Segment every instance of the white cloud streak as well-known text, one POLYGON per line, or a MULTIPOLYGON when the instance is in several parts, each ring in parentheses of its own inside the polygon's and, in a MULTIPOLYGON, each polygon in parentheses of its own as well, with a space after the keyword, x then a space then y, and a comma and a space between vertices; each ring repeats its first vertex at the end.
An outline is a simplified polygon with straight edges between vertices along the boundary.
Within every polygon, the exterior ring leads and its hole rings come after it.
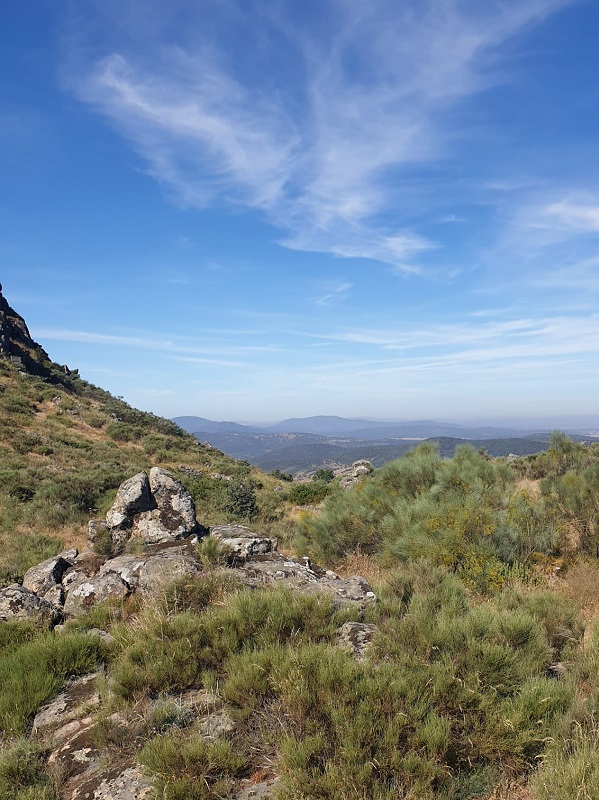
MULTIPOLYGON (((421 270, 419 259, 439 244, 413 230, 396 212, 391 222, 388 212, 410 208, 410 183, 401 180, 402 170, 443 158, 450 133, 443 113, 497 81, 493 71, 498 47, 572 0, 496 0, 459 6, 451 0, 329 0, 323 9, 323 24, 310 30, 292 23, 265 1, 254 4, 253 29, 245 29, 249 60, 236 65, 227 60, 227 43, 212 34, 202 35, 202 21, 184 43, 166 44, 153 28, 142 48, 124 40, 115 51, 97 59, 76 83, 79 96, 113 121, 148 163, 150 173, 186 205, 201 207, 219 200, 260 210, 284 232, 281 243, 288 248, 329 253, 341 258, 367 258, 393 265, 400 272, 421 270), (244 73, 258 42, 285 38, 287 70, 274 61, 263 64, 262 83, 244 73)), ((581 209, 569 209, 571 224, 590 223, 581 209)), ((226 6, 243 19, 243 4, 232 2, 226 6)), ((212 5, 205 1, 195 6, 208 18, 212 5)), ((145 11, 145 5, 128 0, 127 7, 145 11)))

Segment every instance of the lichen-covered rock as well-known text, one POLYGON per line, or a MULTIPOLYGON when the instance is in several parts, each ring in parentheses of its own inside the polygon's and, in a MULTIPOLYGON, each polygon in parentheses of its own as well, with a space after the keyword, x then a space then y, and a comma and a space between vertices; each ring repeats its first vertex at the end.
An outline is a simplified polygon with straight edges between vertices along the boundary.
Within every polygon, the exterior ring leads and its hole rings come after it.
POLYGON ((60 792, 62 800, 149 800, 156 796, 150 780, 137 765, 116 755, 107 761, 105 753, 97 748, 95 730, 97 721, 94 717, 88 716, 68 723, 54 735, 58 745, 50 755, 48 763, 52 769, 65 778, 60 792))
POLYGON ((44 593, 43 598, 44 600, 57 609, 60 609, 64 603, 65 594, 63 586, 59 584, 57 584, 44 593))
POLYGON ((122 581, 117 574, 110 572, 106 574, 91 577, 83 576, 78 577, 68 588, 65 600, 64 609, 64 614, 76 616, 83 613, 97 603, 108 600, 119 601, 124 600, 130 593, 130 587, 122 581))
POLYGON ((350 651, 353 656, 359 661, 363 661, 371 645, 373 638, 379 629, 376 625, 358 622, 345 622, 337 632, 337 641, 340 646, 350 651))
POLYGON ((138 766, 129 766, 116 776, 103 779, 94 791, 93 800, 149 800, 155 797, 155 791, 148 776, 144 774, 138 766))
POLYGON ((162 524, 170 533, 177 534, 176 538, 182 538, 196 531, 197 525, 195 506, 191 497, 181 482, 176 479, 167 471, 158 467, 153 467, 150 471, 150 486, 153 497, 160 512, 162 524))
POLYGON ((214 526, 210 528, 210 534, 219 540, 226 548, 233 558, 247 559, 257 555, 263 555, 277 550, 277 540, 260 536, 253 532, 245 526, 236 524, 228 524, 230 525, 214 526))
POLYGON ((35 716, 33 724, 33 734, 46 736, 62 729, 62 735, 55 737, 59 739, 64 738, 67 733, 64 728, 68 723, 86 716, 92 708, 99 706, 100 700, 97 688, 98 673, 92 673, 69 681, 61 692, 39 709, 35 716))
POLYGON ((111 528, 130 527, 135 514, 148 511, 155 507, 150 490, 150 485, 147 474, 143 471, 136 474, 122 483, 117 491, 116 499, 106 515, 106 524, 111 528))
POLYGON ((137 588, 141 593, 150 596, 158 596, 168 584, 176 579, 197 574, 201 571, 198 561, 191 555, 170 550, 165 550, 147 558, 143 566, 140 570, 137 588))
POLYGON ((23 580, 23 586, 27 589, 41 596, 60 583, 65 572, 72 567, 73 562, 78 554, 78 550, 74 549, 62 553, 30 568, 25 574, 23 580))
POLYGON ((151 507, 142 510, 131 517, 131 536, 143 544, 152 544, 163 543, 188 537, 199 529, 195 514, 195 507, 191 497, 181 482, 177 480, 166 470, 155 467, 150 470, 149 489, 151 496, 151 507))
POLYGON ((17 584, 13 584, 0 591, 0 621, 24 620, 28 619, 33 620, 42 625, 51 625, 55 620, 55 610, 52 605, 28 589, 17 584))
POLYGON ((100 568, 99 575, 105 575, 109 573, 113 573, 117 575, 132 589, 136 588, 139 582, 140 573, 146 562, 147 558, 131 555, 122 555, 109 560, 100 568))

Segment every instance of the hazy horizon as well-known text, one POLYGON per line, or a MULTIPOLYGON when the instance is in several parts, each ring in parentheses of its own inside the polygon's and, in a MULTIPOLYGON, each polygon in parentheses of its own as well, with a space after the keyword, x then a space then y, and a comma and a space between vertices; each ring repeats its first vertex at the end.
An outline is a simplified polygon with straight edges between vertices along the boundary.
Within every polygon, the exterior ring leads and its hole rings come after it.
POLYGON ((599 429, 599 414, 575 416, 570 415, 550 417, 541 416, 537 417, 465 417, 453 418, 447 417, 423 418, 419 417, 407 418, 384 418, 361 415, 344 417, 335 414, 329 415, 309 415, 303 416, 299 414, 267 420, 255 420, 231 418, 224 419, 209 418, 202 414, 185 413, 172 415, 171 419, 190 417, 197 417, 208 419, 212 422, 229 422, 247 426, 264 427, 270 427, 288 419, 309 419, 313 417, 329 417, 353 420, 360 420, 393 424, 405 424, 424 421, 475 428, 480 427, 516 428, 527 429, 531 428, 543 430, 565 428, 589 428, 594 426, 599 429))

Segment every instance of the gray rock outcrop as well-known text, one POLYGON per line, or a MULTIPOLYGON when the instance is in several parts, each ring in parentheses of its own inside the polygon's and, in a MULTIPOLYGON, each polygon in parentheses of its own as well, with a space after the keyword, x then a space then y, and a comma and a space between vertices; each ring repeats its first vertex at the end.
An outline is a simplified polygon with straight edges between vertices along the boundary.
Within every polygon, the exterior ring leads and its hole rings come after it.
POLYGON ((23 587, 33 592, 38 595, 43 596, 52 589, 61 583, 64 573, 73 566, 73 562, 79 552, 75 549, 64 552, 37 565, 30 568, 25 574, 23 580, 23 587))
POLYGON ((114 601, 122 601, 131 593, 131 589, 117 574, 110 572, 109 573, 92 577, 80 576, 68 587, 64 604, 64 613, 73 616, 83 613, 97 603, 109 600, 114 601))
POLYGON ((36 736, 49 736, 56 739, 61 739, 60 730, 64 731, 65 726, 77 719, 86 716, 90 709, 100 706, 100 699, 97 688, 97 679, 100 673, 91 673, 78 678, 69 680, 61 692, 40 708, 34 717, 32 733, 36 736))
POLYGON ((0 591, 0 621, 26 620, 30 619, 42 625, 50 626, 56 618, 56 611, 51 604, 30 590, 17 584, 13 584, 0 591))
POLYGON ((198 524, 193 500, 183 485, 166 470, 153 466, 149 476, 144 472, 140 472, 123 482, 119 488, 115 499, 104 520, 92 520, 89 525, 89 536, 91 544, 97 546, 100 542, 113 553, 121 553, 128 540, 132 538, 143 545, 163 543, 185 538, 203 530, 198 524))
POLYGON ((348 473, 341 478, 340 483, 341 488, 348 489, 360 483, 363 479, 374 471, 374 467, 371 462, 364 459, 353 462, 353 463, 348 473))
POLYGON ((214 526, 210 528, 210 535, 216 538, 226 549, 232 559, 247 559, 257 555, 263 555, 277 550, 277 540, 258 535, 245 526, 237 524, 227 524, 229 525, 214 526))
MULTIPOLYGON (((197 576, 203 568, 190 534, 198 529, 193 501, 181 483, 165 470, 153 467, 149 479, 144 471, 123 482, 104 522, 95 524, 97 530, 107 531, 115 543, 121 536, 134 537, 141 548, 140 554, 123 554, 110 557, 91 550, 78 554, 76 550, 66 551, 31 568, 26 574, 23 587, 15 584, 0 591, 0 621, 11 619, 35 619, 51 627, 66 617, 81 615, 97 603, 109 601, 119 604, 136 592, 147 597, 159 597, 167 585, 176 579, 197 576)), ((312 565, 307 557, 299 560, 277 553, 277 540, 259 534, 240 524, 213 526, 209 534, 222 545, 226 555, 223 568, 236 575, 242 585, 253 588, 276 583, 304 593, 328 593, 337 605, 350 603, 361 608, 377 599, 367 581, 359 575, 344 579, 332 572, 312 565)))
POLYGON ((146 472, 140 472, 123 482, 118 489, 116 497, 106 516, 106 523, 109 529, 124 527, 132 527, 134 516, 139 513, 146 512, 156 507, 150 492, 150 484, 146 472))

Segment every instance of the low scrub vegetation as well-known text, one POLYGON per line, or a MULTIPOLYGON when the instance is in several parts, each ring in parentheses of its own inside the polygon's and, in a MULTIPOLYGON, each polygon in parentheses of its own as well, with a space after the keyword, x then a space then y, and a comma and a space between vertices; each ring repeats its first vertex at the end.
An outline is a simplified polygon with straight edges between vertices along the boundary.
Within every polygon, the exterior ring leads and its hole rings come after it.
MULTIPOLYGON (((379 629, 367 658, 360 661, 336 645, 336 632, 343 623, 363 616, 355 606, 337 609, 330 598, 277 589, 248 590, 218 572, 176 582, 158 603, 136 612, 133 624, 119 615, 94 613, 111 630, 116 642, 108 649, 71 622, 62 636, 43 635, 26 625, 7 626, 0 657, 0 726, 21 735, 37 706, 61 685, 63 677, 88 671, 103 659, 112 707, 133 721, 125 742, 106 722, 98 734, 105 747, 127 748, 154 776, 159 795, 167 800, 228 798, 236 782, 269 767, 281 776, 278 799, 343 800, 350 797, 428 800, 489 797, 505 778, 520 785, 529 784, 534 800, 565 800, 576 796, 596 798, 599 636, 593 634, 583 647, 583 629, 573 604, 545 590, 512 586, 481 599, 449 568, 422 559, 388 571, 377 589, 380 598, 364 617, 379 629), (218 736, 206 740, 200 719, 185 712, 176 700, 189 690, 203 690, 226 706, 232 724, 218 736), (557 680, 550 669, 557 662, 569 664, 567 674, 557 680), (587 795, 574 791, 588 783, 587 795)), ((1 748, 0 793, 10 786, 14 797, 53 798, 40 752, 24 740, 12 738, 1 748)))
POLYGON ((554 434, 548 452, 508 462, 462 446, 450 460, 425 444, 344 492, 324 469, 315 481, 293 485, 283 473, 267 475, 199 444, 169 422, 141 412, 69 375, 61 387, 0 363, 0 582, 18 581, 27 567, 55 553, 84 532, 88 518, 106 513, 120 481, 157 463, 172 469, 194 496, 200 522, 208 525, 236 521, 289 537, 288 513, 294 505, 322 505, 300 513, 293 535, 297 552, 344 573, 358 563, 371 578, 378 600, 364 610, 352 605, 337 606, 330 597, 266 587, 250 591, 225 567, 229 555, 212 537, 197 547, 203 571, 197 578, 179 579, 144 607, 135 597, 117 605, 96 606, 86 616, 68 622, 61 633, 42 631, 29 623, 0 623, 0 800, 55 800, 61 795, 60 776, 49 773, 45 748, 27 737, 35 711, 70 678, 102 667, 102 709, 93 742, 107 754, 123 753, 146 766, 163 800, 212 800, 235 796, 240 781, 277 773, 276 800, 458 800, 525 797, 529 800, 599 800, 599 627, 595 624, 599 545, 599 451, 554 434), (338 644, 339 627, 356 620, 376 626, 368 655, 359 659, 338 644), (201 714, 191 713, 182 700, 189 692, 203 696, 223 724, 207 737, 201 714), (89 632, 94 626, 112 632, 110 646, 89 632), (575 601, 587 604, 582 615, 575 601))
POLYGON ((49 633, 33 636, 31 625, 1 623, 0 628, 3 638, 0 654, 0 729, 6 733, 20 734, 25 731, 32 715, 41 703, 61 689, 66 678, 84 674, 94 670, 105 654, 105 649, 99 639, 80 633, 58 636, 49 633))
POLYGON ((322 560, 331 561, 358 552, 376 555, 384 564, 405 563, 425 556, 434 563, 446 566, 479 591, 501 588, 508 580, 532 578, 534 566, 555 556, 566 554, 574 548, 596 556, 599 545, 599 454, 556 434, 548 454, 537 456, 539 463, 551 465, 550 474, 537 485, 522 480, 522 465, 515 467, 505 461, 493 459, 466 446, 459 447, 453 459, 441 459, 433 445, 423 445, 399 460, 386 465, 352 491, 333 494, 325 503, 321 514, 307 519, 297 532, 296 547, 322 560), (570 454, 560 460, 556 454, 565 449, 570 454), (581 461, 582 470, 571 464, 581 461))

